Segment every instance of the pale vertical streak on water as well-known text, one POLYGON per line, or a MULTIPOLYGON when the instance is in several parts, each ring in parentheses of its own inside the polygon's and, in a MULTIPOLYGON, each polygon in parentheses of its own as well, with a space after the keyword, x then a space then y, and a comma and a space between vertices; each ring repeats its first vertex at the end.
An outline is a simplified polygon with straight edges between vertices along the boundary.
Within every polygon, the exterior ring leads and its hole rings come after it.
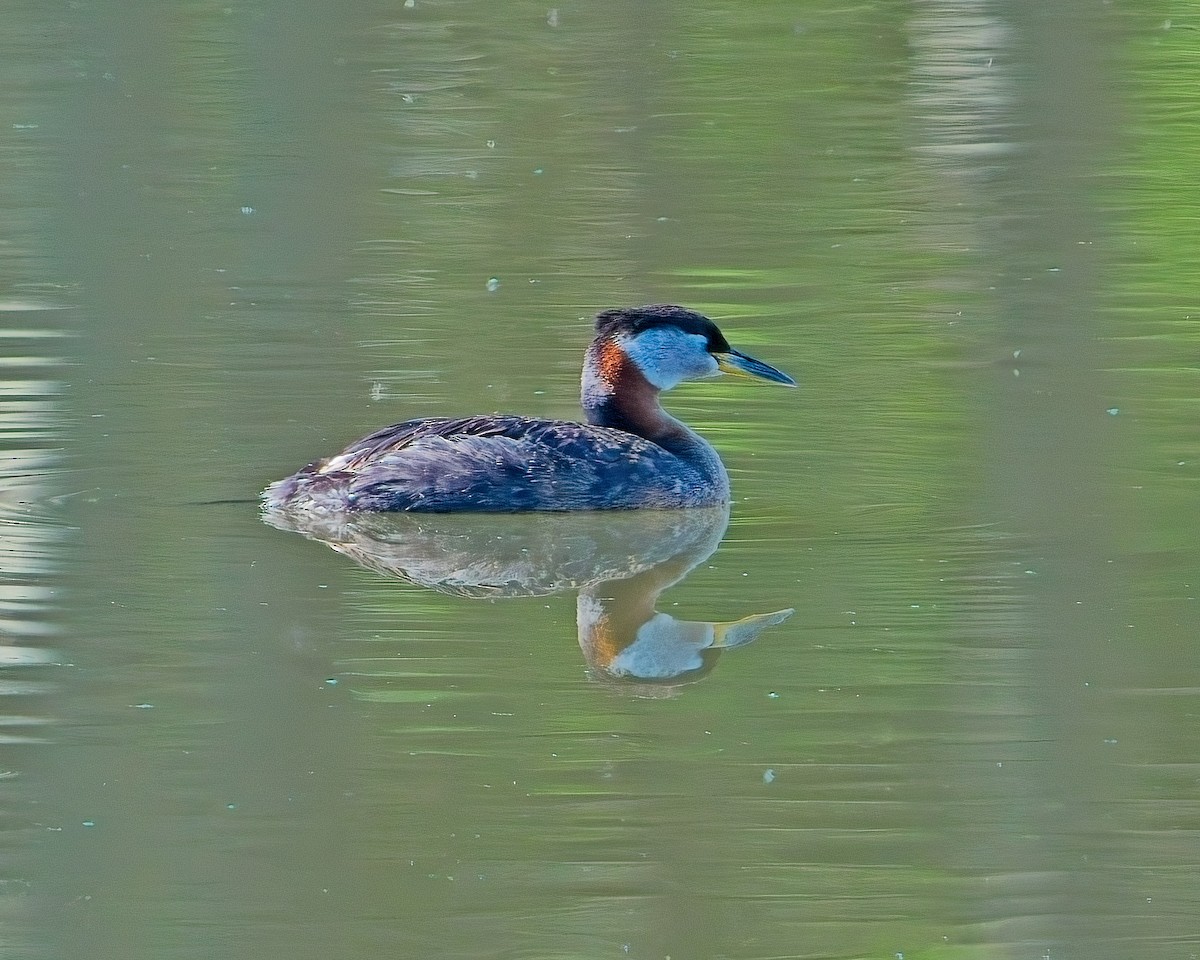
MULTIPOLYGON (((1038 940, 1049 935, 1029 913, 1028 903, 1046 895, 1060 878, 1047 868, 1039 850, 1024 839, 1023 815, 1036 788, 1029 781, 1037 769, 1035 708, 1025 681, 1032 655, 1018 540, 1006 522, 996 529, 996 550, 979 557, 979 573, 1010 600, 994 617, 973 616, 972 642, 977 646, 978 677, 960 677, 974 699, 962 703, 962 723, 991 742, 996 776, 979 774, 952 779, 946 798, 944 844, 939 853, 949 871, 960 879, 954 905, 965 937, 1007 943, 1038 940)), ((907 92, 918 133, 915 155, 937 175, 955 213, 929 230, 928 243, 963 253, 965 266, 953 277, 956 288, 972 293, 977 314, 960 318, 967 342, 973 343, 973 367, 983 373, 991 363, 992 340, 978 330, 983 320, 990 330, 997 321, 991 258, 997 254, 995 238, 986 233, 1001 202, 996 185, 1024 147, 1017 119, 1021 52, 1016 28, 995 7, 930 0, 916 4, 908 26, 912 74, 907 92)), ((986 503, 976 521, 988 524, 1000 519, 986 503)))
MULTIPOLYGON (((1131 677, 1122 671, 1118 645, 1134 639, 1132 601, 1114 572, 1131 545, 1113 519, 1130 513, 1117 477, 1124 458, 1113 381, 1105 372, 1120 365, 1106 342, 1117 330, 1103 310, 1112 215, 1096 207, 1094 181, 1120 150, 1115 96, 1096 96, 1115 84, 1101 57, 1103 26, 1083 4, 1071 4, 1075 16, 1026 2, 1004 11, 984 4, 970 9, 935 1, 921 4, 913 20, 914 104, 927 125, 926 156, 947 175, 947 189, 961 192, 965 218, 948 237, 989 259, 977 276, 992 292, 996 336, 982 339, 980 357, 992 383, 977 412, 990 440, 984 449, 982 519, 1001 521, 1024 576, 1012 582, 1022 600, 989 638, 997 656, 1008 646, 1015 684, 997 690, 1010 713, 1011 744, 998 764, 1011 770, 993 796, 959 799, 978 819, 981 800, 993 830, 955 832, 962 844, 946 856, 964 878, 963 927, 1017 954, 1030 949, 1120 958, 1133 931, 1168 942, 1188 939, 1155 904, 1153 875, 1173 876, 1170 857, 1141 862, 1152 846, 1168 847, 1178 835, 1163 829, 1161 844, 1140 845, 1133 855, 1126 838, 1148 828, 1146 803, 1117 734, 1130 715, 1131 677), (1124 907, 1111 914, 1096 906, 1116 901, 1124 907), (981 222, 993 228, 988 236, 973 228, 981 222)), ((1168 805, 1149 820, 1171 819, 1168 805)), ((1180 845, 1181 867, 1190 854, 1180 845)))

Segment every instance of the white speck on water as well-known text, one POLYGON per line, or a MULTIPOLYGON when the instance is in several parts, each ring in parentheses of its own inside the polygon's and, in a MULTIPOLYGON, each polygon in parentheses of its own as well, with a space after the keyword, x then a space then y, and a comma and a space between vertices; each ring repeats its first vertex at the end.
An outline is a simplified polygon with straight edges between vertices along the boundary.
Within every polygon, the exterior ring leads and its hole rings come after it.
POLYGON ((1106 745, 1116 745, 1119 741, 1115 738, 1105 738, 1102 742, 1106 745))
POLYGON ((416 4, 414 0, 404 0, 404 7, 407 9, 414 9, 416 4))
POLYGON ((778 692, 774 691, 769 691, 767 695, 769 698, 776 699, 780 696, 778 692))
POLYGON ((240 207, 240 212, 244 215, 251 215, 255 212, 255 208, 249 205, 244 205, 240 207))
POLYGON ((333 686, 338 684, 338 680, 335 678, 328 678, 323 682, 329 686, 333 686))
POLYGON ((1012 352, 1013 359, 1018 359, 1022 353, 1021 349, 1017 349, 1012 352))
POLYGON ((496 292, 500 286, 500 280, 495 277, 491 277, 486 281, 485 287, 488 292, 496 292))
POLYGON ((147 702, 140 703, 131 705, 132 708, 137 709, 153 709, 154 705, 147 702))
POLYGON ((93 828, 96 824, 94 820, 86 820, 82 822, 82 826, 86 828, 93 828))
POLYGON ((1118 407, 1107 408, 1106 413, 1111 416, 1117 416, 1120 411, 1118 407))
POLYGON ((776 773, 771 767, 764 771, 762 778, 765 785, 766 784, 771 784, 776 778, 776 773))
POLYGON ((551 8, 547 13, 546 21, 548 26, 555 28, 559 26, 560 22, 560 13, 558 8, 551 8))
POLYGON ((486 141, 486 146, 490 149, 495 149, 496 145, 496 141, 490 139, 486 141))

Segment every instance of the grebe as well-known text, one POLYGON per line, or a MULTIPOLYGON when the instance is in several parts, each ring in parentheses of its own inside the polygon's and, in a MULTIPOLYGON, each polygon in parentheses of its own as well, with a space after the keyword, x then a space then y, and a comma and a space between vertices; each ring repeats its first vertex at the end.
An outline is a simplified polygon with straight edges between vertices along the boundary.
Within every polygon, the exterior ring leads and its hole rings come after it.
POLYGON ((700 314, 670 304, 601 311, 583 366, 581 398, 587 424, 504 415, 421 419, 388 426, 268 487, 262 496, 265 508, 327 511, 506 512, 698 507, 727 503, 730 492, 728 474, 711 444, 661 408, 658 394, 683 382, 727 373, 795 386, 795 381, 777 369, 732 349, 715 323, 700 314))

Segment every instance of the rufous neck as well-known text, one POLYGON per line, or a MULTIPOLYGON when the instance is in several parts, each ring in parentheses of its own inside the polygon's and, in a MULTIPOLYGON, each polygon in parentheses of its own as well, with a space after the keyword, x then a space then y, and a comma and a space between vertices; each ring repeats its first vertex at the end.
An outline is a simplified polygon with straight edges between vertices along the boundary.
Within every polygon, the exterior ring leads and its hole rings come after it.
POLYGON ((691 432, 663 410, 659 401, 659 391, 644 375, 614 339, 604 338, 594 342, 588 349, 582 378, 581 401, 588 423, 629 432, 669 448, 674 440, 691 432))

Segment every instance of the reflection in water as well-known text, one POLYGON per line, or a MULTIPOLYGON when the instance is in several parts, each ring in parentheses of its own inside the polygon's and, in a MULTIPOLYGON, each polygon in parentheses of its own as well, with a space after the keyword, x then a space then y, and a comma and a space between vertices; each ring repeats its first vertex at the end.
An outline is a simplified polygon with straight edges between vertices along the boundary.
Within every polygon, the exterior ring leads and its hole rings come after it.
MULTIPOLYGON (((3 782, 4 819, 0 834, 5 866, 0 885, 0 913, 5 931, 0 941, 7 956, 22 939, 31 882, 21 837, 32 838, 39 832, 31 817, 23 815, 26 785, 7 782, 23 775, 33 758, 16 746, 43 743, 48 722, 41 700, 51 689, 38 668, 57 661, 57 655, 45 645, 54 632, 49 616, 58 605, 58 593, 53 578, 57 572, 66 529, 54 518, 48 482, 61 464, 58 398, 63 386, 46 375, 62 361, 47 356, 55 335, 34 329, 12 329, 8 323, 0 331, 0 480, 0 699, 0 747, 6 747, 0 777, 3 782)), ((41 311, 31 303, 0 302, 0 310, 12 317, 24 315, 34 320, 41 311)))
POLYGON ((940 172, 974 179, 996 170, 994 165, 1014 151, 1009 118, 1013 103, 1012 28, 991 8, 934 0, 919 6, 907 26, 911 75, 905 89, 912 104, 912 113, 921 120, 920 142, 913 147, 918 155, 937 164, 940 172))
POLYGON ((578 590, 578 640, 596 679, 631 682, 669 692, 712 671, 722 650, 749 644, 766 628, 783 622, 795 611, 788 609, 749 616, 730 622, 683 621, 655 610, 658 597, 715 552, 728 525, 727 507, 698 510, 571 514, 457 516, 453 515, 373 514, 312 515, 267 511, 263 517, 273 525, 325 543, 368 569, 448 594, 471 598, 529 597, 578 590))
MULTIPOLYGON (((0 329, 0 341, 4 348, 3 374, 0 378, 0 450, 4 466, 0 467, 0 539, 3 543, 0 572, 0 695, 44 693, 43 682, 12 673, 13 668, 43 665, 53 662, 57 656, 43 645, 51 629, 46 614, 53 609, 57 591, 47 578, 56 572, 65 529, 56 523, 46 505, 50 500, 46 482, 60 464, 57 397, 62 393, 61 383, 45 377, 46 370, 63 362, 45 354, 57 334, 32 329, 0 329)), ((4 731, 0 743, 9 744, 40 740, 34 731, 44 722, 22 707, 0 714, 4 731)), ((15 303, 0 304, 0 311, 25 313, 37 310, 36 305, 15 303)))

